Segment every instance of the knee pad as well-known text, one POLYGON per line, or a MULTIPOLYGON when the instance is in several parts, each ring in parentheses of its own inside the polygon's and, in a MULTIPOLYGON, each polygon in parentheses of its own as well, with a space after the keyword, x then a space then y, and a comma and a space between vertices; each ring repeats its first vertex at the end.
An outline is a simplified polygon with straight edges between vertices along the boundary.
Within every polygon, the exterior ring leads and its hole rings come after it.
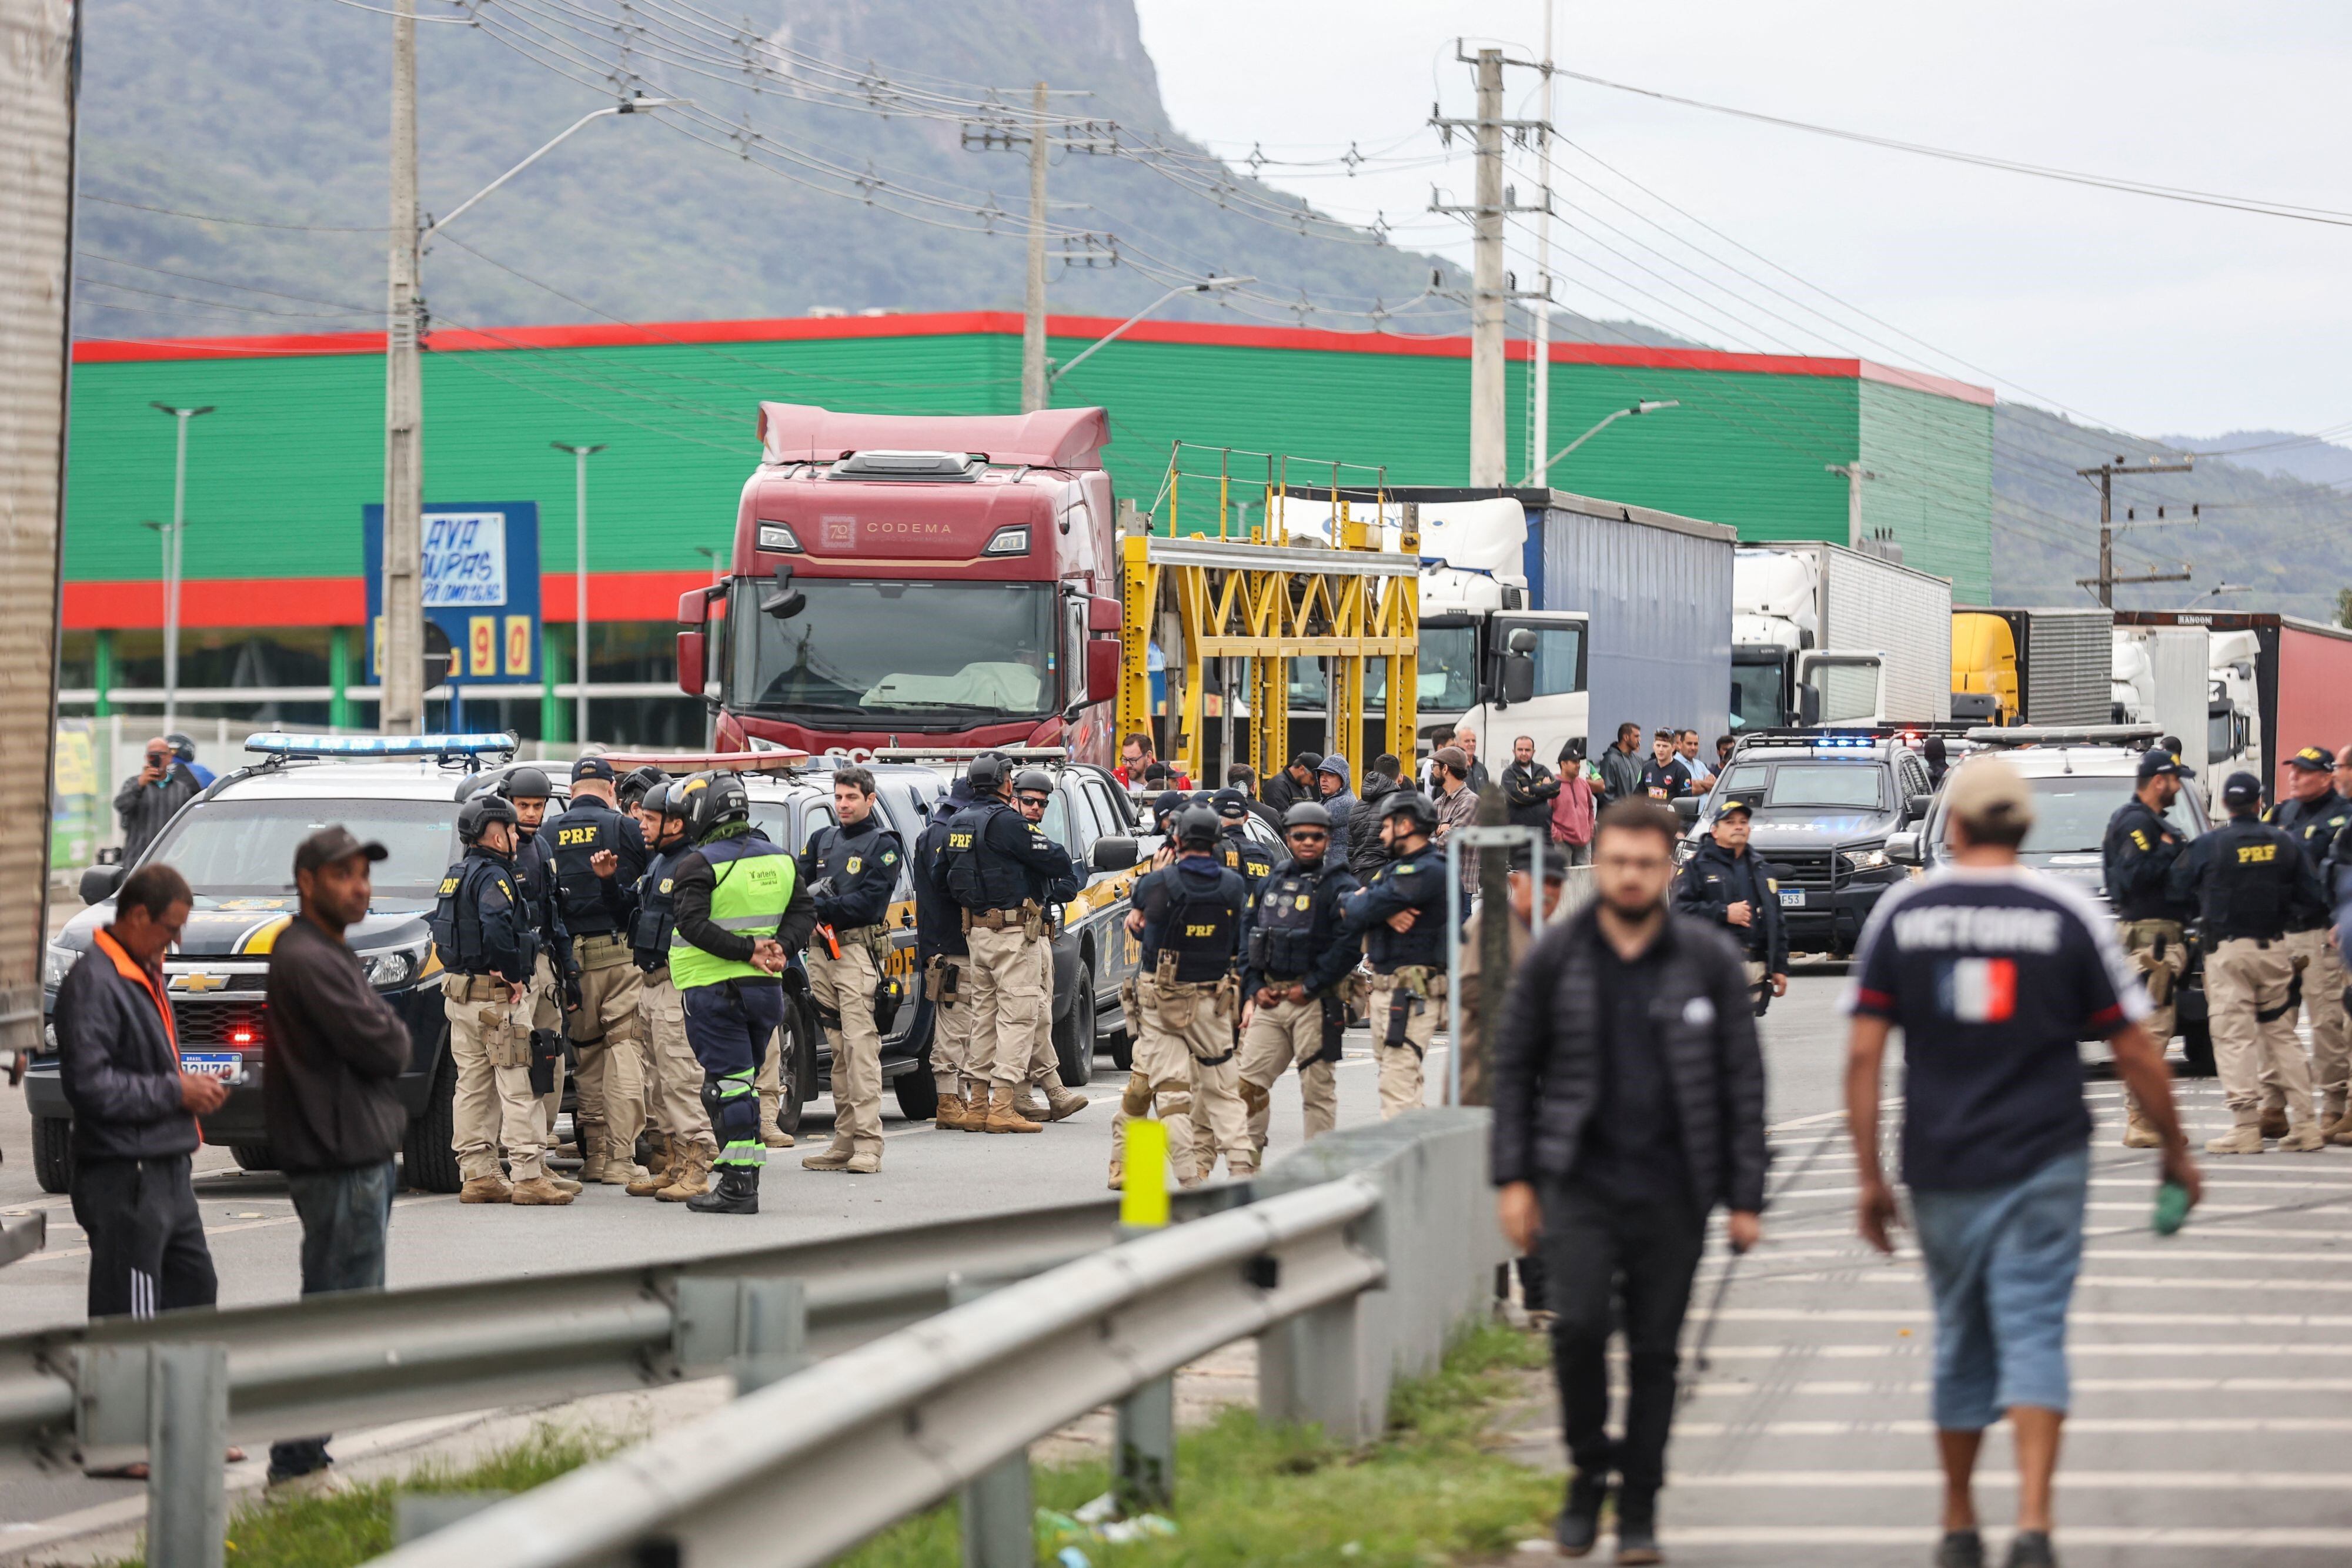
POLYGON ((715 1125, 719 1120, 723 1107, 728 1098, 723 1086, 725 1080, 707 1074, 699 1092, 699 1100, 705 1113, 715 1125))
POLYGON ((1244 1077, 1239 1083, 1239 1095, 1246 1112, 1253 1116, 1268 1107, 1270 1101, 1270 1093, 1268 1088, 1244 1077))
POLYGON ((1138 1070, 1132 1073, 1121 1095, 1121 1110, 1130 1117, 1144 1117, 1150 1113, 1152 1101, 1151 1085, 1147 1075, 1138 1070))

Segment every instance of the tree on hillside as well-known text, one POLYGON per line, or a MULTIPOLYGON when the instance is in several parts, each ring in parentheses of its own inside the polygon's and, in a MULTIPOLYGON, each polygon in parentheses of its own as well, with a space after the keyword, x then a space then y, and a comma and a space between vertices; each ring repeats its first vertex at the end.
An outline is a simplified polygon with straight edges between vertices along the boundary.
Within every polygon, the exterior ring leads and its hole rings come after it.
POLYGON ((2336 600, 2336 622, 2340 626, 2352 629, 2352 587, 2338 590, 2336 600))

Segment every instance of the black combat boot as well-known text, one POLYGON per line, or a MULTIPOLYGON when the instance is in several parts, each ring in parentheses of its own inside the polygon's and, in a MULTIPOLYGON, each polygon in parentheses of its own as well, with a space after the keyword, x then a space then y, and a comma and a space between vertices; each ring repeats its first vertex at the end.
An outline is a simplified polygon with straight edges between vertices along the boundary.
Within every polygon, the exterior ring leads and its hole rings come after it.
POLYGON ((693 1212, 752 1215, 758 1214, 760 1166, 728 1166, 722 1168, 716 1183, 709 1190, 688 1198, 687 1207, 693 1212))

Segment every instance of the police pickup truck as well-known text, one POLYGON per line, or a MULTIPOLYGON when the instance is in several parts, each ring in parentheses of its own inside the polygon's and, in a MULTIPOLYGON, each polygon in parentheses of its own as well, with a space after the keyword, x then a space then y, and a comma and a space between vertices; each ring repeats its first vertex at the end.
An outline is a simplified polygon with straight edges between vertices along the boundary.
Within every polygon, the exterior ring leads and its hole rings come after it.
MULTIPOLYGON (((262 1113, 263 1019, 268 955, 298 907, 292 869, 295 847, 317 827, 338 822, 389 849, 389 858, 373 868, 373 898, 366 917, 346 933, 373 982, 409 1026, 412 1061, 395 1085, 411 1119, 402 1157, 406 1186, 454 1193, 461 1182, 451 1144, 454 1081, 440 991, 442 976, 425 923, 445 869, 460 855, 454 828, 457 800, 487 758, 506 760, 517 741, 506 733, 363 738, 260 733, 245 744, 260 760, 215 779, 172 820, 142 857, 172 862, 190 883, 195 902, 179 945, 163 965, 185 1071, 216 1076, 230 1087, 226 1103, 203 1120, 205 1142, 228 1146, 239 1166, 253 1170, 272 1166, 262 1113)), ((51 1034, 25 1075, 37 1184, 50 1193, 71 1186, 70 1119, 51 1034)), ((113 915, 112 894, 130 867, 100 865, 82 874, 83 909, 48 946, 45 968, 45 1012, 67 972, 113 915)))

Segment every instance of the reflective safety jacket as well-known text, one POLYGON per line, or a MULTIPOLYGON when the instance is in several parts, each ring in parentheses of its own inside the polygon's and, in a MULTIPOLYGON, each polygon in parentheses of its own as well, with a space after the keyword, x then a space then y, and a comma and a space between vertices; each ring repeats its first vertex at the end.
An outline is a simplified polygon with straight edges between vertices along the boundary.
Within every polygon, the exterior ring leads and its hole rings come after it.
POLYGON ((757 833, 746 832, 704 843, 683 857, 674 880, 681 893, 669 952, 671 979, 680 991, 740 978, 774 979, 750 960, 749 948, 756 939, 780 936, 798 884, 796 864, 786 852, 757 833), (710 941, 709 927, 737 939, 721 945, 740 953, 714 951, 692 939, 690 930, 710 941), (695 873, 709 877, 707 904, 695 873))

